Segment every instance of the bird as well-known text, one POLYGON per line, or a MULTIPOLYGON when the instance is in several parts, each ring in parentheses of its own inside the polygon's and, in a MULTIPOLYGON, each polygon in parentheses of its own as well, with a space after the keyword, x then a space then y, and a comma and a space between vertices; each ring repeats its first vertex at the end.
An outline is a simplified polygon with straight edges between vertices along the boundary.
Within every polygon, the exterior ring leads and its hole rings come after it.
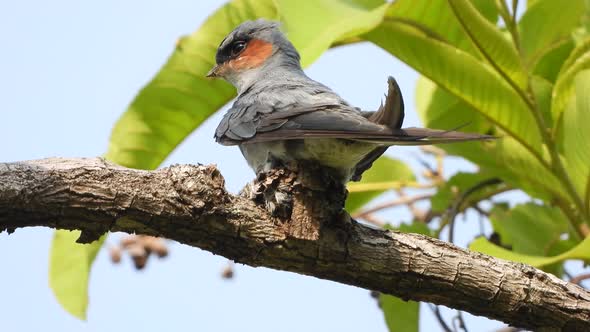
POLYGON ((488 135, 421 128, 401 128, 404 117, 404 103, 399 86, 393 77, 388 77, 388 92, 385 102, 375 111, 365 111, 351 105, 330 88, 308 77, 302 69, 299 53, 280 28, 280 22, 261 19, 242 22, 222 40, 216 52, 215 65, 208 73, 206 77, 223 78, 237 88, 237 97, 229 110, 225 113, 214 134, 215 141, 223 145, 238 145, 247 162, 257 175, 284 163, 306 161, 314 162, 330 170, 332 176, 343 184, 349 181, 359 181, 366 170, 392 145, 425 145, 491 139, 488 135))

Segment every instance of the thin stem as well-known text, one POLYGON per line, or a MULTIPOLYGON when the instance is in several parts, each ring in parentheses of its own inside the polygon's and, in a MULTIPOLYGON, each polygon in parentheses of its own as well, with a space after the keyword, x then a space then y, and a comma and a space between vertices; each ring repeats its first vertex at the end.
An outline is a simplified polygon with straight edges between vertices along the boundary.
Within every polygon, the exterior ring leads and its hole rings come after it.
POLYGON ((413 181, 386 181, 388 182, 366 183, 352 183, 348 184, 348 191, 352 193, 352 192, 356 192, 375 191, 381 190, 400 189, 405 187, 423 189, 434 188, 439 183, 427 183, 425 184, 413 181))
POLYGON ((561 181, 564 186, 567 193, 573 201, 584 220, 581 221, 577 218, 572 219, 568 218, 573 225, 572 225, 584 239, 584 235, 579 228, 581 224, 590 219, 586 212, 585 205, 576 190, 560 159, 555 143, 547 130, 547 127, 540 111, 533 92, 529 83, 529 95, 531 96, 532 100, 531 110, 544 143, 549 151, 551 160, 551 169, 554 173, 561 181))
POLYGON ((475 210, 482 216, 488 217, 490 216, 490 212, 484 210, 477 204, 475 204, 471 207, 475 210))
POLYGON ((455 219, 457 215, 462 204, 466 201, 469 196, 485 187, 503 183, 500 179, 496 178, 492 178, 480 182, 468 189, 455 200, 450 210, 447 218, 450 222, 449 227, 449 242, 453 243, 455 219))
POLYGON ((583 273, 585 274, 581 274, 574 277, 570 280, 571 283, 578 284, 578 286, 581 282, 585 280, 590 279, 590 273, 583 273))
POLYGON ((516 23, 516 19, 518 6, 518 0, 513 0, 512 3, 512 22, 516 23))
POLYGON ((381 220, 372 214, 368 214, 363 217, 363 218, 366 222, 380 228, 385 228, 385 227, 387 223, 381 220))
POLYGON ((405 196, 393 201, 387 202, 377 205, 374 207, 357 213, 352 216, 354 218, 363 218, 368 215, 378 212, 385 209, 394 207, 402 205, 411 204, 415 202, 429 198, 433 196, 433 194, 420 194, 422 195, 410 196, 405 196))
POLYGON ((468 332, 465 322, 463 318, 462 311, 458 310, 460 311, 457 311, 457 315, 454 317, 452 322, 455 329, 455 331, 459 331, 459 329, 463 330, 464 332, 468 332), (458 326, 455 326, 455 322, 457 322, 458 326))
POLYGON ((580 228, 575 225, 575 221, 577 218, 575 215, 575 211, 572 210, 568 202, 560 199, 556 199, 555 203, 560 209, 564 214, 569 222, 569 227, 571 230, 571 234, 575 237, 576 241, 580 241, 584 239, 586 235, 580 228))
MULTIPOLYGON (((496 71, 510 86, 514 90, 529 109, 534 109, 535 107, 532 100, 525 90, 524 90, 509 76, 486 50, 482 46, 471 30, 470 30, 458 14, 454 15, 470 38, 475 46, 480 52, 486 60, 496 71)), ((544 159, 541 153, 528 143, 520 138, 513 131, 508 131, 514 139, 515 139, 524 147, 543 165, 549 169, 551 168, 544 159)), ((518 42, 518 34, 516 26, 510 27, 512 23, 506 3, 502 0, 496 0, 497 6, 499 6, 500 12, 504 19, 507 20, 507 25, 514 34, 513 38, 517 38, 514 41, 518 51, 518 42)), ((530 81, 528 85, 530 89, 530 81)), ((453 6, 450 7, 454 10, 453 6)))
POLYGON ((430 304, 429 307, 431 309, 437 320, 441 326, 442 329, 446 332, 453 332, 453 331, 447 324, 441 314, 438 306, 430 304))
MULTIPOLYGON (((536 102, 534 93, 532 89, 530 80, 531 76, 529 75, 528 91, 526 92, 518 86, 501 71, 498 72, 507 79, 507 80, 519 94, 530 110, 535 119, 536 124, 540 133, 542 141, 546 146, 550 154, 551 164, 547 165, 542 157, 538 158, 550 170, 560 179, 570 197, 573 201, 580 213, 584 215, 584 220, 589 220, 588 214, 585 208, 585 205, 576 190, 562 163, 553 140, 549 134, 545 122, 536 102)), ((496 3, 499 4, 500 13, 505 21, 507 27, 512 35, 515 46, 520 51, 520 42, 517 25, 516 26, 515 16, 516 9, 513 7, 513 15, 510 17, 508 6, 505 0, 496 0, 496 3)), ((576 218, 570 221, 579 234, 580 221, 576 218)), ((513 6, 517 4, 517 0, 513 0, 513 6)))
POLYGON ((498 9, 500 14, 506 25, 506 27, 510 33, 512 37, 514 44, 516 48, 520 53, 521 49, 520 42, 520 38, 516 21, 516 7, 518 3, 518 0, 514 0, 512 3, 513 7, 512 16, 505 0, 496 0, 496 6, 498 9))

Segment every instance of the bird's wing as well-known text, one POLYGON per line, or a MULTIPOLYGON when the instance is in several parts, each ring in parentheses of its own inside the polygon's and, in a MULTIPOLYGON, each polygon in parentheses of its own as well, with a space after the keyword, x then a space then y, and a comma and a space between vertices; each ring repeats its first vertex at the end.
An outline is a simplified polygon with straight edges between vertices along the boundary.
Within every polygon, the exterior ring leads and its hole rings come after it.
POLYGON ((488 139, 492 137, 485 135, 464 133, 455 131, 436 130, 417 128, 398 129, 371 122, 361 114, 358 110, 347 105, 337 104, 291 105, 280 108, 264 106, 256 103, 241 107, 238 102, 224 117, 216 131, 216 138, 218 142, 228 145, 309 138, 337 138, 374 143, 384 145, 423 145, 472 140, 488 139))

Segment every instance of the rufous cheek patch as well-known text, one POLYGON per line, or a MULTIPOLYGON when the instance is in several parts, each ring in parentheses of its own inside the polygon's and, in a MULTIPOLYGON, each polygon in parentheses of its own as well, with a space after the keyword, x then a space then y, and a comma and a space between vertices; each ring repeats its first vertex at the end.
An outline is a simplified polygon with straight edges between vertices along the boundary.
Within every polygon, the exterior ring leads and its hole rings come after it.
POLYGON ((258 39, 254 39, 249 41, 245 49, 238 58, 230 61, 230 65, 233 69, 237 70, 241 70, 255 68, 260 66, 272 55, 273 47, 271 43, 258 39))

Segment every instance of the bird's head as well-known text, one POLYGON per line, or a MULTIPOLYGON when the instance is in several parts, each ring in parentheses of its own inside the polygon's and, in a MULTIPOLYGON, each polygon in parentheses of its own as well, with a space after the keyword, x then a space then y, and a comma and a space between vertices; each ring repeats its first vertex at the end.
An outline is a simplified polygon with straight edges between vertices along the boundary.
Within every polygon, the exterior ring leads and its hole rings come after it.
POLYGON ((279 29, 279 23, 262 19, 247 21, 241 24, 225 37, 219 46, 216 55, 216 65, 208 72, 207 77, 221 77, 234 85, 238 90, 258 79, 263 75, 277 69, 283 69, 301 71, 300 57, 297 51, 291 43, 279 29))

